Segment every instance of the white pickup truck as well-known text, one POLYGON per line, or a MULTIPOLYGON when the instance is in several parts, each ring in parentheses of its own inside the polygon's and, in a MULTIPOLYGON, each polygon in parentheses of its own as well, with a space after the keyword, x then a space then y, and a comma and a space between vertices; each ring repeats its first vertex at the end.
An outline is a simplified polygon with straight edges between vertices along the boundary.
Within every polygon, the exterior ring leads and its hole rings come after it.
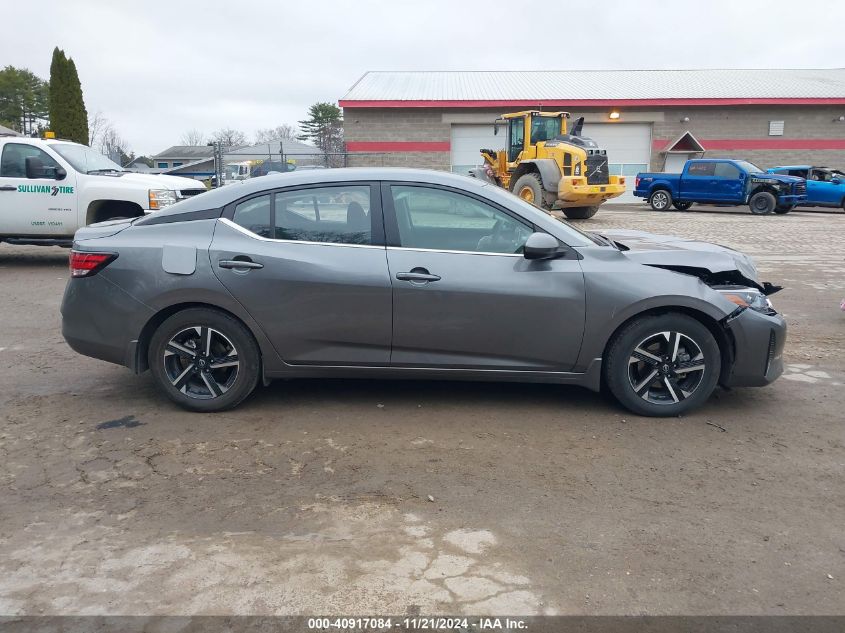
POLYGON ((137 217, 168 206, 183 198, 200 194, 207 190, 202 183, 189 178, 128 172, 101 154, 84 145, 57 139, 42 139, 14 136, 0 136, 0 242, 15 244, 36 244, 70 246, 75 230, 90 224, 116 218, 137 217))

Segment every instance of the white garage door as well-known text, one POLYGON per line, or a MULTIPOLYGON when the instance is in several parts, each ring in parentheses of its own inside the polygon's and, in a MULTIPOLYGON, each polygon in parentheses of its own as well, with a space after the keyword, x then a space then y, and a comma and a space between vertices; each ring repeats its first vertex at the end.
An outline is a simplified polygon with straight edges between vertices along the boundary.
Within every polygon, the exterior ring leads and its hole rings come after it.
POLYGON ((466 175, 471 168, 483 165, 483 160, 480 154, 480 149, 484 148, 497 150, 505 148, 506 140, 506 126, 500 126, 498 135, 494 135, 493 124, 475 125, 462 124, 451 126, 451 171, 466 175))
MULTIPOLYGON (((642 171, 647 171, 650 159, 651 143, 651 125, 635 123, 594 123, 584 125, 583 135, 592 138, 608 153, 610 174, 625 175, 628 186, 626 193, 610 202, 634 202, 639 200, 632 196, 635 175, 642 171)), ((492 125, 479 125, 457 124, 452 126, 451 135, 451 167, 453 172, 465 174, 473 167, 480 166, 483 162, 479 152, 480 148, 503 149, 506 143, 506 127, 500 126, 498 135, 494 135, 492 125)))
POLYGON ((596 141, 601 148, 607 151, 609 162, 609 170, 611 175, 624 175, 626 179, 626 193, 608 203, 637 202, 641 200, 634 197, 632 193, 634 189, 634 180, 637 173, 648 170, 651 151, 651 125, 636 123, 585 123, 583 130, 583 135, 596 141))

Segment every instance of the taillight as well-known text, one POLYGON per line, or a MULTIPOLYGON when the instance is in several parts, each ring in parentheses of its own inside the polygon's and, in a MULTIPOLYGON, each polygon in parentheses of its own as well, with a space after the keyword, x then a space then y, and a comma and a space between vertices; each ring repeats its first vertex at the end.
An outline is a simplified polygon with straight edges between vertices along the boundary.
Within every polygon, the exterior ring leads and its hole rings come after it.
POLYGON ((98 272, 112 261, 117 258, 117 254, 112 253, 94 252, 86 252, 71 250, 69 260, 69 264, 70 272, 72 277, 81 277, 92 276, 98 272))
POLYGON ((640 183, 640 178, 638 177, 636 177, 635 182, 635 188, 639 189, 640 183))

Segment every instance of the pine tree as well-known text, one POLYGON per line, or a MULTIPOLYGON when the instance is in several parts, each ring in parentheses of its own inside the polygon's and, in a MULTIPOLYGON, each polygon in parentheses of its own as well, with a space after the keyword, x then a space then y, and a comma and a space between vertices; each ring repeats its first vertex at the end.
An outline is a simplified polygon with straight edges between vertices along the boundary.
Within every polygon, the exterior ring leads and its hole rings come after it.
POLYGON ((303 140, 310 140, 325 153, 343 152, 342 114, 340 108, 333 103, 318 102, 309 107, 308 113, 309 119, 299 122, 302 132, 298 139, 303 140))
POLYGON ((87 145, 89 138, 87 112, 84 103, 81 86, 74 61, 66 56, 62 50, 56 47, 53 53, 50 74, 50 120, 52 131, 60 138, 64 138, 87 145))

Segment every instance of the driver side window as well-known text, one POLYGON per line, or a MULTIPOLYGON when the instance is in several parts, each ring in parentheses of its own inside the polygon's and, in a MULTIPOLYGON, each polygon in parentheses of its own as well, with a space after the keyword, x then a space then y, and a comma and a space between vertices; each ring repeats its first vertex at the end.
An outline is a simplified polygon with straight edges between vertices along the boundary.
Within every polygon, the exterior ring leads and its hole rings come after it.
MULTIPOLYGON (((29 145, 18 143, 6 143, 0 157, 0 177, 26 178, 26 158, 31 157, 38 158, 42 163, 44 167, 53 170, 59 168, 58 164, 54 159, 39 148, 29 145)), ((51 176, 43 176, 47 179, 51 176)))
POLYGON ((494 207, 471 197, 451 191, 420 186, 392 185, 391 189, 401 246, 407 248, 460 251, 480 253, 513 254, 522 253, 526 241, 533 231, 533 227, 494 207))

